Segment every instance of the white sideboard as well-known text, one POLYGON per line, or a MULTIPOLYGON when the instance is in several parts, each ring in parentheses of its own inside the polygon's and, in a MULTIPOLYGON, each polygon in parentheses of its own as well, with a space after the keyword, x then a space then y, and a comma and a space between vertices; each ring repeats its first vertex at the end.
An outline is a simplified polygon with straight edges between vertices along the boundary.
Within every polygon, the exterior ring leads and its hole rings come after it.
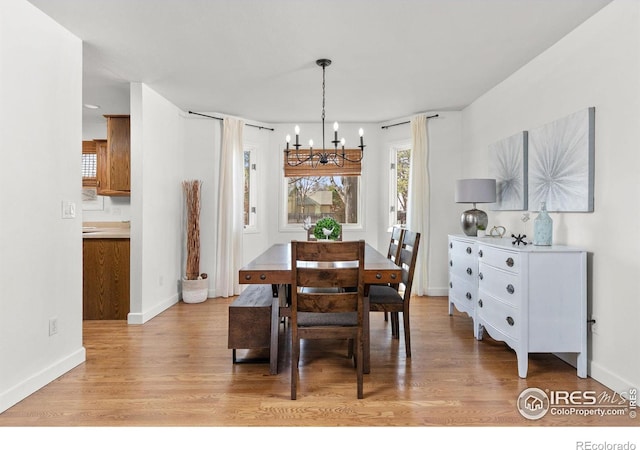
POLYGON ((494 339, 505 342, 516 352, 519 377, 527 377, 529 353, 553 353, 576 366, 578 377, 587 377, 587 329, 586 304, 587 274, 586 251, 566 246, 553 246, 513 245, 511 239, 479 238, 456 235, 449 235, 449 313, 453 314, 453 308, 466 313, 473 319, 474 335, 480 341, 485 331, 494 339))

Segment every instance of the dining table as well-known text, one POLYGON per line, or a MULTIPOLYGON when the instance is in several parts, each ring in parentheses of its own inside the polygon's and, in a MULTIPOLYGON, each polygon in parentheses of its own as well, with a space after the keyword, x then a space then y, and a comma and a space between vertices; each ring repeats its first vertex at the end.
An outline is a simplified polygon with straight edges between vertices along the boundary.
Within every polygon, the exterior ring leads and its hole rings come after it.
MULTIPOLYGON (((277 373, 277 366, 280 324, 282 313, 287 307, 287 293, 292 283, 291 248, 291 243, 279 243, 271 246, 239 270, 239 284, 268 284, 272 286, 273 294, 271 321, 270 370, 272 374, 277 373)), ((401 279, 401 268, 368 243, 365 243, 364 274, 365 291, 364 306, 365 310, 364 319, 364 326, 365 330, 363 344, 364 353, 363 362, 365 374, 370 372, 369 310, 368 291, 368 286, 378 284, 398 284, 401 279)))

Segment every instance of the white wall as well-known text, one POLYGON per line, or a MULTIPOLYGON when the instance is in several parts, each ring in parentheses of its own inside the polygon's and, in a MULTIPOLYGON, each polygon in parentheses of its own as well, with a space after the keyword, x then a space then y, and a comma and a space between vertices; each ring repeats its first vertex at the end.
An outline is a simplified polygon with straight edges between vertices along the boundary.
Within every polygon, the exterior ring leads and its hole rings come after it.
POLYGON ((184 137, 182 111, 144 84, 131 83, 131 179, 131 311, 128 318, 129 323, 137 324, 144 323, 177 302, 179 298, 178 281, 181 277, 183 205, 182 196, 184 137))
MULTIPOLYGON (((534 128, 593 105, 596 110, 595 131, 595 211, 591 213, 551 213, 554 223, 554 242, 583 247, 589 251, 589 314, 597 318, 598 334, 590 335, 590 375, 616 391, 625 391, 631 386, 640 386, 640 370, 638 322, 640 307, 638 300, 640 264, 640 242, 637 238, 640 226, 640 211, 637 207, 640 189, 638 180, 640 129, 640 2, 633 0, 616 0, 556 44, 499 85, 484 95, 463 111, 463 136, 464 176, 487 175, 487 147, 491 143, 520 131, 534 128)), ((520 212, 490 213, 490 224, 500 224, 517 233, 521 231, 520 212)))
POLYGON ((81 127, 82 45, 80 40, 25 0, 3 0, 0 4, 0 56, 0 180, 0 285, 2 289, 0 300, 0 413, 85 360, 85 351, 82 345, 82 251, 80 193, 81 177, 80 161, 82 133, 81 127), (77 205, 75 219, 61 219, 61 201, 71 201, 77 205), (49 337, 49 321, 52 317, 57 319, 58 333, 49 337))

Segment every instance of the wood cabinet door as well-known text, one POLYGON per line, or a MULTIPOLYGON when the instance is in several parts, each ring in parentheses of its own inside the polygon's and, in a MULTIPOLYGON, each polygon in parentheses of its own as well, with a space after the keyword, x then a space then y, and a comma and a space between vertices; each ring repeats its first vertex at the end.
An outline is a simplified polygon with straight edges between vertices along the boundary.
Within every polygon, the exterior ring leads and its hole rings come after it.
POLYGON ((107 150, 107 140, 95 140, 97 160, 96 172, 97 184, 97 191, 98 195, 108 195, 109 185, 109 172, 107 169, 109 164, 109 160, 107 150))
POLYGON ((117 191, 130 191, 130 120, 129 116, 116 116, 107 118, 107 136, 109 163, 108 169, 109 175, 110 190, 117 191))

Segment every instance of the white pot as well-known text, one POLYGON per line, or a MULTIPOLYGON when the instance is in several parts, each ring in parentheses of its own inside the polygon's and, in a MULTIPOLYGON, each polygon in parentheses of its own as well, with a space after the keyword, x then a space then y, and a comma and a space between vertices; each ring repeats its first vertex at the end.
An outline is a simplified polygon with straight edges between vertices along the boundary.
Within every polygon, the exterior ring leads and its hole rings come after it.
POLYGON ((185 303, 198 303, 202 302, 206 300, 208 296, 208 279, 202 279, 192 280, 182 279, 182 298, 185 303))

